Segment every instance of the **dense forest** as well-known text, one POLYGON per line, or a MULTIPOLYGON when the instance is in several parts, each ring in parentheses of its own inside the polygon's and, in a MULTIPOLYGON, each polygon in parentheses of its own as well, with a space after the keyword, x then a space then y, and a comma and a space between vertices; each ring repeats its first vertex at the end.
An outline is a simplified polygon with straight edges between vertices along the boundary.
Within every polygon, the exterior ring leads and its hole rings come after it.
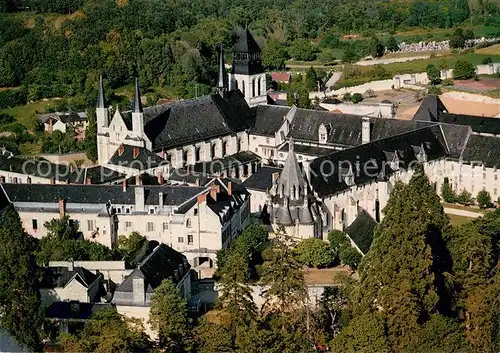
MULTIPOLYGON (((53 97, 71 97, 71 106, 84 108, 94 101, 96 81, 99 74, 103 73, 109 86, 114 88, 129 84, 138 75, 143 87, 169 87, 172 96, 185 97, 208 93, 214 84, 217 43, 223 42, 228 48, 235 40, 234 29, 239 26, 249 26, 263 46, 265 63, 273 64, 273 54, 289 47, 289 56, 306 59, 315 46, 336 47, 341 34, 358 33, 365 37, 415 27, 452 27, 456 25, 500 22, 498 1, 492 0, 426 0, 410 1, 280 0, 276 1, 262 0, 211 1, 193 0, 168 1, 157 0, 0 0, 0 51, 0 86, 15 87, 22 86, 21 100, 0 97, 0 101, 12 99, 10 103, 0 102, 0 106, 11 106, 25 99, 29 101, 53 97)), ((359 49, 369 52, 369 45, 358 45, 359 49)))

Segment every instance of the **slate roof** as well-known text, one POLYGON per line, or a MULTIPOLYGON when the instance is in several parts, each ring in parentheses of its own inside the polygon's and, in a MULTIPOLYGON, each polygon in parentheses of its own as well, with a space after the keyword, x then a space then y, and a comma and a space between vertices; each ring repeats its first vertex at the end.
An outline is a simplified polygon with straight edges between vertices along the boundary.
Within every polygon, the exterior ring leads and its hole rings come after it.
POLYGON ((251 53, 260 52, 260 48, 250 31, 246 28, 242 30, 241 30, 239 34, 239 37, 237 42, 233 47, 233 51, 238 52, 247 53, 251 53))
POLYGON ((438 121, 441 114, 449 112, 448 110, 441 100, 440 100, 439 96, 434 95, 430 95, 425 97, 422 102, 419 108, 415 114, 412 120, 431 121, 438 121))
POLYGON ((58 120, 66 124, 70 123, 73 124, 87 121, 87 115, 83 112, 57 112, 51 113, 37 115, 37 119, 42 123, 46 123, 49 119, 58 120))
POLYGON ((259 167, 255 173, 254 173, 248 178, 243 182, 243 186, 248 189, 262 191, 266 191, 270 189, 273 184, 272 175, 277 172, 280 173, 282 168, 273 167, 267 166, 259 167))
POLYGON ((500 137, 485 136, 475 135, 471 135, 469 139, 462 155, 463 161, 468 163, 473 162, 480 162, 484 163, 486 167, 500 167, 500 137))
MULTIPOLYGON (((330 148, 312 146, 299 144, 295 144, 294 146, 294 150, 296 154, 302 154, 312 156, 321 156, 329 154, 336 151, 334 149, 330 148)), ((289 145, 290 144, 286 143, 279 149, 279 152, 288 152, 289 150, 289 145)))
POLYGON ((250 151, 242 151, 235 154, 227 156, 223 158, 218 158, 213 160, 209 162, 200 162, 192 166, 191 170, 198 173, 209 174, 215 174, 242 164, 258 161, 262 160, 258 155, 250 151))
POLYGON ((480 116, 463 115, 455 114, 441 114, 439 118, 440 122, 444 123, 460 125, 465 125, 470 126, 473 132, 483 133, 496 134, 500 134, 500 119, 480 116))
POLYGON ((182 278, 190 271, 190 266, 185 256, 165 244, 161 244, 154 249, 152 253, 146 256, 132 273, 126 277, 124 281, 116 288, 116 292, 133 292, 133 278, 144 278, 144 284, 147 292, 151 293, 166 279, 170 280, 175 284, 179 283, 182 278))
POLYGON ((234 180, 226 178, 217 179, 213 182, 220 186, 221 191, 217 195, 217 202, 210 197, 210 194, 207 195, 207 205, 212 211, 218 215, 221 222, 222 223, 230 219, 234 214, 243 204, 248 198, 250 194, 240 183, 234 180), (232 184, 232 195, 229 195, 224 188, 223 184, 227 187, 229 180, 232 184))
POLYGON ((115 152, 107 163, 110 164, 131 168, 139 170, 145 170, 168 164, 168 162, 160 157, 156 154, 143 147, 138 147, 127 145, 121 145, 115 152))
POLYGON ((389 162, 387 152, 392 154, 397 151, 401 169, 408 168, 409 163, 417 160, 417 152, 423 146, 428 161, 429 160, 448 156, 448 151, 442 141, 442 133, 439 126, 432 126, 391 137, 330 154, 313 160, 310 165, 311 173, 311 185, 321 198, 343 191, 348 188, 347 181, 349 161, 351 166, 354 178, 353 182, 358 185, 385 178, 393 172, 387 162, 389 162))
POLYGON ((248 29, 247 28, 240 31, 238 41, 233 47, 233 59, 231 72, 234 74, 239 74, 250 75, 264 72, 260 55, 261 49, 248 29))
MULTIPOLYGON (((124 192, 121 185, 70 185, 58 184, 54 185, 48 184, 3 184, 3 188, 11 201, 15 202, 58 203, 60 199, 64 199, 66 203, 87 204, 99 204, 103 205, 110 201, 115 204, 135 204, 135 186, 129 186, 124 192)), ((144 186, 145 205, 156 205, 159 201, 159 193, 163 191, 164 205, 180 205, 207 189, 202 187, 172 186, 163 186, 144 186)))
MULTIPOLYGON (((457 125, 442 123, 438 123, 443 133, 444 139, 449 151, 449 156, 454 159, 459 159, 465 147, 469 137, 471 135, 472 131, 470 127, 465 125, 457 125)), ((420 128, 427 126, 437 125, 433 122, 420 122, 420 120, 417 124, 420 128)))
POLYGON ((116 310, 116 307, 114 305, 107 303, 90 303, 76 302, 66 301, 64 302, 54 302, 46 309, 45 318, 50 319, 64 319, 87 320, 94 314, 102 310, 107 310, 111 309, 116 310))
POLYGON ((345 231, 354 242, 359 249, 365 254, 369 251, 372 242, 375 229, 378 224, 363 208, 359 212, 357 217, 345 231))
POLYGON ((44 268, 43 273, 44 273, 43 278, 40 284, 41 288, 50 288, 64 287, 70 282, 73 277, 81 284, 88 288, 91 284, 95 282, 99 277, 83 267, 79 267, 75 266, 71 272, 67 267, 50 267, 44 268))
POLYGON ((282 125, 284 121, 284 118, 287 114, 290 111, 291 107, 276 106, 264 105, 259 105, 253 109, 255 110, 255 122, 254 126, 250 130, 250 134, 253 134, 265 136, 274 137, 276 133, 282 125))
MULTIPOLYGON (((185 100, 169 104, 156 106, 144 109, 145 133, 153 144, 153 150, 158 151, 173 148, 187 144, 237 132, 246 130, 254 124, 254 115, 240 92, 229 91, 224 98, 217 94, 202 97, 195 99, 185 100)), ((125 117, 131 113, 124 113, 125 117)))

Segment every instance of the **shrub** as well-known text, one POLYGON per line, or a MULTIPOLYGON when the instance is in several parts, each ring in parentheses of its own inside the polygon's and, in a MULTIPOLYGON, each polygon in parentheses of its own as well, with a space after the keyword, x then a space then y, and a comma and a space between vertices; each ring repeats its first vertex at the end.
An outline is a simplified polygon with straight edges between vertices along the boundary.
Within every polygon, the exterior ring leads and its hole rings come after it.
POLYGON ((363 100, 363 96, 359 93, 356 93, 352 95, 351 99, 352 103, 356 104, 357 103, 361 102, 363 100))
POLYGON ((454 84, 453 79, 449 78, 445 79, 442 82, 442 86, 452 86, 454 84))
POLYGON ((441 194, 443 198, 444 201, 448 203, 453 203, 457 201, 457 198, 451 186, 448 181, 446 179, 442 187, 441 194))
POLYGON ((461 60, 457 60, 457 61, 453 70, 453 78, 456 79, 470 79, 476 76, 476 73, 474 65, 467 61, 461 60))
POLYGON ((332 249, 339 251, 338 250, 344 247, 350 246, 350 242, 348 238, 345 233, 339 230, 331 230, 333 231, 329 232, 327 237, 331 247, 332 247, 332 249))
POLYGON ((471 204, 472 203, 472 199, 471 192, 470 194, 467 190, 463 189, 461 193, 457 196, 456 202, 457 202, 460 204, 467 206, 471 204))
POLYGON ((352 271, 356 271, 361 261, 362 257, 362 256, 357 250, 352 247, 345 247, 340 253, 340 259, 343 264, 348 266, 350 267, 352 271))
POLYGON ((312 239, 307 239, 300 242, 295 250, 297 255, 297 259, 302 263, 310 267, 324 267, 330 264, 334 261, 335 256, 333 251, 331 247, 325 242, 319 239, 315 238, 310 238, 312 239))
POLYGON ((0 113, 0 124, 6 124, 14 122, 14 117, 6 113, 0 113))
POLYGON ((491 57, 486 57, 488 58, 483 59, 482 64, 487 65, 492 63, 493 61, 491 57))
POLYGON ((347 92, 348 93, 345 93, 343 97, 343 101, 350 101, 352 100, 352 96, 351 93, 347 92))
POLYGON ((441 95, 442 93, 441 89, 439 87, 435 86, 431 86, 429 87, 428 88, 428 94, 435 95, 441 95))
POLYGON ((481 190, 477 195, 477 196, 476 200, 480 208, 487 208, 491 206, 491 197, 489 193, 485 190, 481 190))

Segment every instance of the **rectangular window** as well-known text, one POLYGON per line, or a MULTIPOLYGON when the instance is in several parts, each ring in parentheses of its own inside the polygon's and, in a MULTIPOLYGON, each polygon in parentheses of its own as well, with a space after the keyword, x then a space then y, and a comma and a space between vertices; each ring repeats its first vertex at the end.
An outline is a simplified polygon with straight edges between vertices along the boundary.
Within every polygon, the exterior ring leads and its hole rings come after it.
POLYGON ((182 237, 178 237, 178 241, 179 243, 183 243, 184 242, 184 238, 182 237))
POLYGON ((126 223, 125 221, 125 226, 126 230, 128 230, 132 228, 132 222, 128 221, 126 223))
POLYGON ((169 223, 165 222, 163 224, 163 229, 164 233, 166 231, 168 231, 168 224, 169 223))
POLYGON ((155 209, 154 208, 150 208, 149 210, 149 214, 155 214, 155 209))
POLYGON ((194 210, 194 214, 195 216, 198 215, 198 210, 196 207, 194 210))
POLYGON ((188 237, 188 244, 193 244, 193 235, 189 234, 188 237))
POLYGON ((496 197, 497 193, 497 188, 494 188, 494 194, 496 197))
POLYGON ((89 220, 87 221, 88 227, 88 231, 94 231, 94 222, 93 220, 89 220))
POLYGON ((120 207, 118 207, 117 209, 116 207, 116 212, 118 213, 122 213, 120 212, 122 211, 120 207))
POLYGON ((153 222, 147 222, 147 231, 150 232, 154 231, 154 226, 153 222))
POLYGON ((495 173, 494 178, 495 181, 498 180, 498 175, 496 174, 495 173))
POLYGON ((36 231, 37 229, 38 231, 38 223, 36 219, 32 219, 32 229, 36 231))
POLYGON ((127 214, 131 213, 131 212, 130 208, 126 208, 126 212, 127 214))
POLYGON ((486 179, 486 173, 483 173, 483 179, 486 179))

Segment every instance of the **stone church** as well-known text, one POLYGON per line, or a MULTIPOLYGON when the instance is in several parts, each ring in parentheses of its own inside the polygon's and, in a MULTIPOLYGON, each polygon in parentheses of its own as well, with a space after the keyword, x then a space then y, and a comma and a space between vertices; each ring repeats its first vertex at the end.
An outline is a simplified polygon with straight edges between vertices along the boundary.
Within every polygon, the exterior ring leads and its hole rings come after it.
POLYGON ((422 164, 429 178, 439 192, 444 182, 449 182, 458 193, 464 188, 474 195, 481 189, 489 191, 495 201, 500 196, 497 166, 500 159, 500 120, 492 118, 450 114, 437 96, 427 96, 412 120, 403 120, 337 113, 268 104, 266 77, 260 55, 260 48, 249 30, 244 29, 233 49, 231 72, 226 73, 223 47, 219 55, 219 73, 216 93, 203 97, 143 108, 137 79, 132 111, 122 112, 118 108, 110 118, 101 77, 97 106, 97 139, 99 164, 129 177, 141 174, 150 174, 172 185, 200 186, 209 177, 229 178, 242 183, 251 195, 251 211, 267 213, 273 227, 284 226, 289 234, 299 239, 314 237, 323 238, 333 229, 347 230, 360 216, 379 222, 393 186, 397 180, 409 181, 416 163, 422 164))

